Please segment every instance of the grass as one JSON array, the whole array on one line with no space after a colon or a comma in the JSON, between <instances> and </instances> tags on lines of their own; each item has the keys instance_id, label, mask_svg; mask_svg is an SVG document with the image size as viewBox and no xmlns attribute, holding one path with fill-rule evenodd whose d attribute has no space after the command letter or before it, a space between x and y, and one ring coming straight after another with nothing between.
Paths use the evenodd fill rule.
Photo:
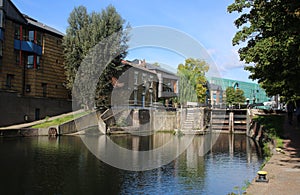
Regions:
<instances>
[{"instance_id":1,"label":"grass","mask_svg":"<svg viewBox=\"0 0 300 195\"><path fill-rule=\"evenodd\" d=\"M72 115L73 114L59 118L52 120L49 121L49 117L46 117L45 120L47 120L43 123L38 124L31 127L32 128L44 128L48 127L62 124L68 121L70 121L74 119L78 118L87 114L89 113L87 112L83 112L79 113Z\"/></svg>"},{"instance_id":2,"label":"grass","mask_svg":"<svg viewBox=\"0 0 300 195\"><path fill-rule=\"evenodd\" d=\"M253 120L257 121L260 125L263 125L267 136L268 136L269 140L271 139L274 143L275 142L277 148L282 148L283 146L283 139L281 138L283 134L284 129L283 128L284 121L285 119L283 115L264 115L262 116L256 116ZM262 169L269 160L271 158L272 154L270 147L270 142L265 142L263 147L263 151L265 158L264 162L261 166L260 169Z\"/></svg>"}]
</instances>

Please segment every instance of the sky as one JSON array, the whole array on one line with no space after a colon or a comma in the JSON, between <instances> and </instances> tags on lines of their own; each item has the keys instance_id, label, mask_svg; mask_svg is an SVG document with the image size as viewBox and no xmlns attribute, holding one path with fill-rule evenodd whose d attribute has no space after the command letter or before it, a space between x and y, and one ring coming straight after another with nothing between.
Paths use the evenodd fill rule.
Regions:
<instances>
[{"instance_id":1,"label":"sky","mask_svg":"<svg viewBox=\"0 0 300 195\"><path fill-rule=\"evenodd\" d=\"M238 29L234 25L234 20L238 18L239 14L227 12L227 6L234 2L234 0L190 0L186 1L180 0L85 0L41 0L37 1L21 0L12 0L16 7L23 13L35 19L64 33L68 26L68 18L73 9L81 5L85 6L89 12L100 12L109 5L113 5L121 16L134 29L151 26L157 29L159 34L162 31L170 31L177 32L186 38L176 40L177 45L184 45L183 40L188 37L202 47L201 52L206 52L210 57L213 63L217 68L219 76L225 78L249 82L254 82L248 79L249 73L243 69L245 64L239 60L238 52L239 46L232 46L232 39ZM184 63L184 59L190 56L188 51L192 51L197 52L194 47L186 48L183 52L178 52L171 46L166 48L160 47L152 47L148 45L143 47L129 47L129 52L126 59L130 60L137 59L144 59L148 62L152 63L157 62L166 65L175 70L180 63ZM172 40L168 34L161 33L162 36L158 36L157 41ZM149 37L145 34L145 41Z\"/></svg>"}]
</instances>

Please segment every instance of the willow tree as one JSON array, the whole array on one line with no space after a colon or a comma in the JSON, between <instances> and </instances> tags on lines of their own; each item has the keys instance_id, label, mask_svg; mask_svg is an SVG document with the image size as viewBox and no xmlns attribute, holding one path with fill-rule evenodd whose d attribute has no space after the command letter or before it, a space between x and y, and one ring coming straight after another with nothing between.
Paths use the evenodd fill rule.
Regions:
<instances>
[{"instance_id":1,"label":"willow tree","mask_svg":"<svg viewBox=\"0 0 300 195\"><path fill-rule=\"evenodd\" d=\"M70 14L68 21L69 25L67 29L66 34L63 40L65 63L65 67L67 79L66 85L68 89L72 89L76 96L75 98L81 103L88 107L93 107L92 103L99 105L108 105L113 87L111 81L112 77L118 77L121 73L123 68L121 61L126 55L128 36L126 32L125 20L120 16L114 7L110 5L99 13L93 12L89 14L84 6L76 7ZM79 78L76 83L75 78Z\"/></svg>"},{"instance_id":2,"label":"willow tree","mask_svg":"<svg viewBox=\"0 0 300 195\"><path fill-rule=\"evenodd\" d=\"M300 73L300 23L300 1L296 0L235 0L235 2L228 6L228 12L240 12L240 17L236 19L234 23L239 30L235 35L233 39L233 45L237 45L246 42L239 50L240 59L249 64L251 63L255 65L248 65L245 69L251 72L250 78L257 80L270 96L278 94L285 96L300 95L300 81L299 77Z\"/></svg>"},{"instance_id":3,"label":"willow tree","mask_svg":"<svg viewBox=\"0 0 300 195\"><path fill-rule=\"evenodd\" d=\"M199 59L189 58L185 60L185 64L179 64L178 67L177 73L180 78L179 85L179 100L182 104L188 101L199 102L204 103L205 101L207 89L206 84L206 80L205 73L208 72L209 68L208 64L204 61Z\"/></svg>"}]
</instances>

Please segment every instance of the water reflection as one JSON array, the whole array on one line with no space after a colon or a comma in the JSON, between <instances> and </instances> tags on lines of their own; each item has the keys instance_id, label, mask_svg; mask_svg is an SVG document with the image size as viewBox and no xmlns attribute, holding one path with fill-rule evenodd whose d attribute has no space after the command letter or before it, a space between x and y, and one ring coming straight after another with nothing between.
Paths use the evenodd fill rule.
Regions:
<instances>
[{"instance_id":1,"label":"water reflection","mask_svg":"<svg viewBox=\"0 0 300 195\"><path fill-rule=\"evenodd\" d=\"M163 143L159 143L156 139L157 136L161 136L163 134L155 134L150 136L143 136L127 135L131 137L128 139L125 135L125 140L121 140L117 139L113 136L111 137L103 135L96 136L82 135L80 136L83 142L86 146L97 158L110 165L124 170L137 171L142 171L149 170L160 167L169 163L179 156L191 143L194 136L184 136L180 137L176 136L169 136L169 139ZM118 143L114 142L117 141Z\"/></svg>"},{"instance_id":2,"label":"water reflection","mask_svg":"<svg viewBox=\"0 0 300 195\"><path fill-rule=\"evenodd\" d=\"M168 164L153 170L145 171L126 171L115 168L100 161L88 150L79 137L60 137L56 139L50 139L46 137L16 138L0 138L0 154L1 158L0 163L1 170L0 189L0 194L118 194L136 194L140 193L147 194L225 194L233 191L234 186L240 186L244 185L244 180L251 180L254 178L262 160L258 153L254 143L249 139L242 135L233 135L221 134L215 144L210 144L214 138L212 133L212 137L196 136L192 141L189 147L177 158ZM156 134L148 139L144 137L130 136L114 136L110 139L128 149L141 150L147 150L150 148L157 148L172 139L173 135L169 134ZM206 148L211 149L206 155L202 155Z\"/></svg>"}]
</instances>

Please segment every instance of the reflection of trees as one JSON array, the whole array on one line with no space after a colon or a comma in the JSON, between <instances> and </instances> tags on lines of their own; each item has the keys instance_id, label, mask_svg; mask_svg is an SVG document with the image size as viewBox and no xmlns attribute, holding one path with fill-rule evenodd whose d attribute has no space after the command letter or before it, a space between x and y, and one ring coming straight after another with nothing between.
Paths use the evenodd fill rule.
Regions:
<instances>
[{"instance_id":1,"label":"reflection of trees","mask_svg":"<svg viewBox=\"0 0 300 195\"><path fill-rule=\"evenodd\" d=\"M6 188L1 188L2 194L42 194L46 192L50 194L100 194L107 191L111 194L119 194L122 181L122 172L112 167L106 165L95 158L83 144L80 138L72 136L68 137L60 137L55 140L50 140L45 136L31 138L12 140L8 142L1 143L0 155L3 156L5 151L6 157L1 159L0 166L5 168L1 170L1 175L4 179L1 180L1 186L6 186ZM12 188L7 186L17 186Z\"/></svg>"}]
</instances>

